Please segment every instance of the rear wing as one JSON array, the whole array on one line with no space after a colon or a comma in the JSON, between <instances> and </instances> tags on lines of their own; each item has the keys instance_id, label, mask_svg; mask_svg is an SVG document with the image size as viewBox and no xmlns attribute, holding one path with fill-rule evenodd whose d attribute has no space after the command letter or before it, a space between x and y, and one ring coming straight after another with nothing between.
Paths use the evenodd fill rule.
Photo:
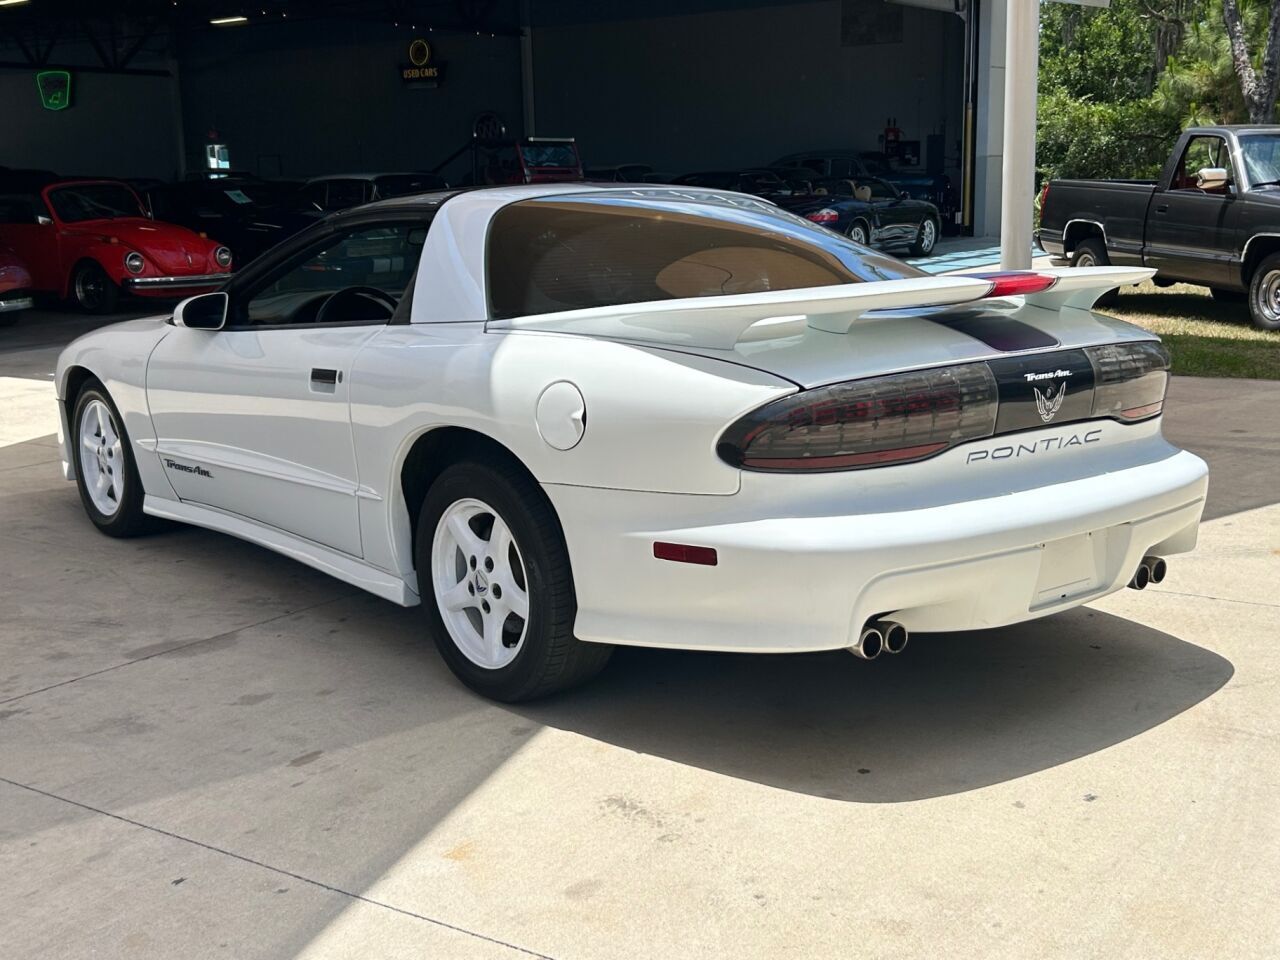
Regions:
<instances>
[{"instance_id":1,"label":"rear wing","mask_svg":"<svg viewBox=\"0 0 1280 960\"><path fill-rule=\"evenodd\" d=\"M720 296L684 298L564 311L489 321L485 329L550 332L727 350L740 343L802 335L810 330L836 334L848 334L865 315L876 312L952 305L1005 296L1035 277L1045 280L1024 296L1029 305L1056 310L1066 307L1088 309L1106 292L1118 286L1141 282L1155 273L1145 268L1095 267L1020 271L971 276L961 275L934 276Z\"/></svg>"}]
</instances>

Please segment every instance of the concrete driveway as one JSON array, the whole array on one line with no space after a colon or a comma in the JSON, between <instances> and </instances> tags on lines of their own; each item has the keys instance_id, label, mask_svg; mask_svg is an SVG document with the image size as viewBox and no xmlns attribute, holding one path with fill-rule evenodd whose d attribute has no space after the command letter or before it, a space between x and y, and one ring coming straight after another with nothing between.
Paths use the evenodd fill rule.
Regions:
<instances>
[{"instance_id":1,"label":"concrete driveway","mask_svg":"<svg viewBox=\"0 0 1280 960\"><path fill-rule=\"evenodd\" d=\"M1280 383L1180 380L1173 385L1166 432L1211 462L1211 500L1198 552L1174 560L1166 583L1044 621L982 634L918 636L904 655L866 663L844 654L773 658L624 650L588 689L516 709L483 702L459 686L421 635L420 612L396 608L260 548L191 528L124 543L96 534L57 469L50 376L57 345L86 323L33 317L0 341L0 563L0 954L6 957L469 957L640 958L735 957L1259 958L1280 955L1280 510L1275 466L1280 462Z\"/></svg>"}]
</instances>

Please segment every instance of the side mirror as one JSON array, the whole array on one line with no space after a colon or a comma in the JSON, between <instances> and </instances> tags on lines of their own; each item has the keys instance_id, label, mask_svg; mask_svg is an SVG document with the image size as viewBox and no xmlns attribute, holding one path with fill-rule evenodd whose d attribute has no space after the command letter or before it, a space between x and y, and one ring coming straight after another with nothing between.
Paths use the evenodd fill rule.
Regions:
<instances>
[{"instance_id":1,"label":"side mirror","mask_svg":"<svg viewBox=\"0 0 1280 960\"><path fill-rule=\"evenodd\" d=\"M35 220L36 224L43 226L49 226L53 224L52 217L37 214Z\"/></svg>"},{"instance_id":2,"label":"side mirror","mask_svg":"<svg viewBox=\"0 0 1280 960\"><path fill-rule=\"evenodd\" d=\"M1227 186L1229 179L1229 173L1225 168L1205 167L1197 171L1196 178L1196 186L1203 191L1213 191L1220 190Z\"/></svg>"},{"instance_id":3,"label":"side mirror","mask_svg":"<svg viewBox=\"0 0 1280 960\"><path fill-rule=\"evenodd\" d=\"M195 329L215 331L222 329L226 324L229 308L229 296L224 292L214 292L188 298L180 302L174 310L173 321L175 325Z\"/></svg>"}]
</instances>

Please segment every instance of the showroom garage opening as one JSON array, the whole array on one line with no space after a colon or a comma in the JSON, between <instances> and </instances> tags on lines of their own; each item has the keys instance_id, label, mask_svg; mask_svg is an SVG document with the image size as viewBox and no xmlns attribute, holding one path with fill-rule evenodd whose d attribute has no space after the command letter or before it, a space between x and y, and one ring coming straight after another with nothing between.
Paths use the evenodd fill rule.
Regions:
<instances>
[{"instance_id":1,"label":"showroom garage opening","mask_svg":"<svg viewBox=\"0 0 1280 960\"><path fill-rule=\"evenodd\" d=\"M0 6L0 96L8 106L10 134L0 146L0 166L67 174L178 181L229 173L289 182L380 173L429 173L453 184L479 179L476 142L517 145L527 137L569 139L586 176L657 182L708 175L739 190L804 178L808 169L822 177L881 176L904 193L937 203L947 232L994 233L999 223L1000 97L1004 5L962 0L657 0L624 6L572 0L306 0L207 0L110 2L27 0ZM484 163L524 168L538 160L514 154ZM48 84L63 84L61 99L48 99ZM373 197L374 186L338 188Z\"/></svg>"}]
</instances>

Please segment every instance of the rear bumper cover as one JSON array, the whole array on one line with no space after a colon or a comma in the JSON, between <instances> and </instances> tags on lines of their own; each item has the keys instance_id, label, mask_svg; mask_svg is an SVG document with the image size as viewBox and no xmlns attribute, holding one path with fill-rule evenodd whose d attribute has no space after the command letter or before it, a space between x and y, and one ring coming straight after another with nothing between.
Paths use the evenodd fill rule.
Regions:
<instances>
[{"instance_id":1,"label":"rear bumper cover","mask_svg":"<svg viewBox=\"0 0 1280 960\"><path fill-rule=\"evenodd\" d=\"M743 490L731 497L647 494L547 485L569 543L579 604L576 632L580 639L621 644L744 652L802 652L848 647L866 619L885 614L916 631L952 631L993 627L1033 619L1088 602L1125 586L1145 554L1167 555L1193 549L1207 485L1207 467L1198 457L1172 447L1155 432L1114 458L1113 466L1056 483L1031 483L1018 490L988 484L985 496L928 496L928 490L901 489L915 477L930 485L932 473L915 464L896 468L898 483L880 486L891 470L864 471L881 475L863 496L856 478L826 504L769 494L780 479L801 487L807 478L744 475ZM711 547L719 553L716 567L655 560L652 544L657 540Z\"/></svg>"}]
</instances>

